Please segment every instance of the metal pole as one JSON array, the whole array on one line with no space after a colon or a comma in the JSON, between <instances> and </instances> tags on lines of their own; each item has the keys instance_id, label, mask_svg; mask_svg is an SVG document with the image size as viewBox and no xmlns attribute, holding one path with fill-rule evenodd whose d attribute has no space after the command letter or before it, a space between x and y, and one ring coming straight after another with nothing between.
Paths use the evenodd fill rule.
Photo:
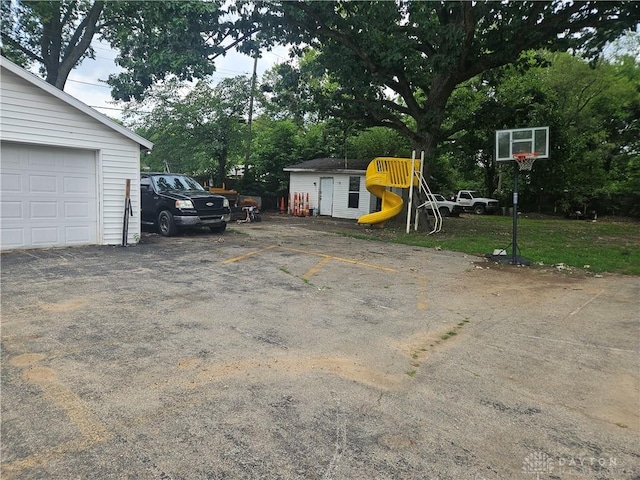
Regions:
<instances>
[{"instance_id":1,"label":"metal pole","mask_svg":"<svg viewBox=\"0 0 640 480\"><path fill-rule=\"evenodd\" d=\"M247 148L245 157L244 174L248 172L250 161L251 148L252 134L252 127L253 107L254 101L256 80L257 76L257 72L258 52L256 52L254 59L253 72L251 82L251 87L249 108L248 117L248 131Z\"/></svg>"},{"instance_id":2,"label":"metal pole","mask_svg":"<svg viewBox=\"0 0 640 480\"><path fill-rule=\"evenodd\" d=\"M413 179L415 174L414 169L415 158L416 154L415 149L412 154L410 174L410 181L408 203L407 209L406 231L407 235L410 231L411 221L412 206L413 186Z\"/></svg>"},{"instance_id":3,"label":"metal pole","mask_svg":"<svg viewBox=\"0 0 640 480\"><path fill-rule=\"evenodd\" d=\"M418 192L422 193L422 181L423 175L424 155L424 151L421 152L420 163L420 167L418 179ZM418 221L419 213L417 208L416 208L414 228L414 231L418 231L418 227L419 219ZM427 195L427 199L428 201L428 197ZM426 209L425 212L427 211ZM428 213L427 216L428 218Z\"/></svg>"},{"instance_id":4,"label":"metal pole","mask_svg":"<svg viewBox=\"0 0 640 480\"><path fill-rule=\"evenodd\" d=\"M512 244L512 259L511 264L513 265L517 264L517 236L518 196L518 169L515 165L514 181L513 204L513 221Z\"/></svg>"}]
</instances>

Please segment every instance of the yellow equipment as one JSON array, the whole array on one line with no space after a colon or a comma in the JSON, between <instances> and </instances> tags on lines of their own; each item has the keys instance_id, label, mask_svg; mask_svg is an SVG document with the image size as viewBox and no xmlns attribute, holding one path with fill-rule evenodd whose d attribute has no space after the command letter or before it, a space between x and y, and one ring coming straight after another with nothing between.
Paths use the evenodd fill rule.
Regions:
<instances>
[{"instance_id":1,"label":"yellow equipment","mask_svg":"<svg viewBox=\"0 0 640 480\"><path fill-rule=\"evenodd\" d=\"M375 212L361 216L358 220L358 224L376 224L384 222L396 216L403 210L403 198L387 189L392 188L410 188L413 177L413 186L419 185L419 177L413 173L420 171L420 161L407 158L377 157L370 162L366 171L365 184L368 191L382 200L381 211Z\"/></svg>"}]
</instances>

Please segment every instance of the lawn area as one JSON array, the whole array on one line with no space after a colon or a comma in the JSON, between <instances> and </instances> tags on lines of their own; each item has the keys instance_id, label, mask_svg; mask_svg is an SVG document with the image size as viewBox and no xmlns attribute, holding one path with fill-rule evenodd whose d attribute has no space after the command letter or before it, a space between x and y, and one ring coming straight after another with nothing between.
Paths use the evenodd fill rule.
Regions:
<instances>
[{"instance_id":1,"label":"lawn area","mask_svg":"<svg viewBox=\"0 0 640 480\"><path fill-rule=\"evenodd\" d=\"M640 221L615 217L602 218L594 222L536 215L532 216L523 215L519 218L517 241L521 255L535 263L550 265L563 263L569 266L586 269L595 273L606 272L640 276ZM429 236L422 232L412 232L406 235L404 225L399 222L386 225L383 230L363 237L426 247L438 247L449 250L482 255L510 246L512 238L512 217L489 215L483 216L464 214L457 218L445 218L441 232Z\"/></svg>"}]
</instances>

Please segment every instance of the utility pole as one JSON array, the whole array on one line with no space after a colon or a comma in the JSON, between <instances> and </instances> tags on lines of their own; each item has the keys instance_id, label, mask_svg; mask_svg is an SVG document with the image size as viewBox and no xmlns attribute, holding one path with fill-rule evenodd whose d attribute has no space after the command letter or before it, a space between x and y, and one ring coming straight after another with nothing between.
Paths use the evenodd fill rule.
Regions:
<instances>
[{"instance_id":1,"label":"utility pole","mask_svg":"<svg viewBox=\"0 0 640 480\"><path fill-rule=\"evenodd\" d=\"M252 126L253 108L256 82L257 78L257 72L258 52L256 51L254 58L253 72L252 76L249 108L248 119L248 131L247 148L245 158L244 171L245 175L248 171L250 163L251 146L252 136Z\"/></svg>"}]
</instances>

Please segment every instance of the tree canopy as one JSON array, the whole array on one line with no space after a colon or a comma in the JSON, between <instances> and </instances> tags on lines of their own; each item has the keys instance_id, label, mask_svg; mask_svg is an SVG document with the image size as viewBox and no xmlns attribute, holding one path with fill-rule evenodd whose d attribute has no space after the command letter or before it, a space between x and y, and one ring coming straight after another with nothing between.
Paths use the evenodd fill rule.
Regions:
<instances>
[{"instance_id":1,"label":"tree canopy","mask_svg":"<svg viewBox=\"0 0 640 480\"><path fill-rule=\"evenodd\" d=\"M613 195L638 195L637 165L640 158L640 125L638 121L640 101L640 64L630 55L606 61L599 61L591 65L583 59L566 53L552 53L542 51L526 55L539 57L538 63L545 65L522 70L515 66L508 66L465 83L452 95L445 124L460 124L457 134L440 145L440 150L452 156L451 163L464 181L491 193L497 190L505 193L511 186L512 164L496 164L493 153L495 131L506 127L549 126L551 141L550 159L537 161L521 190L522 200L527 208L564 211L571 206L583 205L598 197L602 198Z\"/></svg>"},{"instance_id":2,"label":"tree canopy","mask_svg":"<svg viewBox=\"0 0 640 480\"><path fill-rule=\"evenodd\" d=\"M206 77L215 70L214 59L240 43L243 38L253 34L252 28L244 25L242 19L231 20L223 6L223 0L197 1L165 1L159 2L83 0L42 1L2 0L2 54L24 67L37 64L48 83L62 90L70 73L86 58L96 56L90 42L95 39L104 40L119 52L115 62L124 69L124 73L109 77L113 98L127 100L142 97L150 86L172 74L183 80ZM243 48L251 48L252 43L246 42Z\"/></svg>"},{"instance_id":3,"label":"tree canopy","mask_svg":"<svg viewBox=\"0 0 640 480\"><path fill-rule=\"evenodd\" d=\"M461 1L419 2L400 0L396 2L381 1L359 2L307 2L301 1L257 2L253 13L262 30L272 32L265 37L316 49L319 53L317 61L335 81L338 87L331 95L333 114L365 122L372 126L385 126L395 129L412 141L414 148L433 153L438 142L454 133L442 129L448 100L457 86L484 72L517 61L523 51L540 48L556 51L579 49L586 55L595 55L609 41L621 35L623 31L636 26L640 18L640 5L635 2L567 2L563 1L471 2Z\"/></svg>"},{"instance_id":4,"label":"tree canopy","mask_svg":"<svg viewBox=\"0 0 640 480\"><path fill-rule=\"evenodd\" d=\"M239 157L246 143L245 118L247 114L249 99L249 79L243 76L226 79L213 87L204 82L198 82L195 86L188 88L175 79L169 81L146 97L143 102L134 104L125 112L127 123L155 143L155 148L143 159L146 166L157 171L167 170L201 176L213 180L213 184L220 185L226 179L228 159L233 156ZM147 110L146 114L138 113Z\"/></svg>"}]
</instances>

